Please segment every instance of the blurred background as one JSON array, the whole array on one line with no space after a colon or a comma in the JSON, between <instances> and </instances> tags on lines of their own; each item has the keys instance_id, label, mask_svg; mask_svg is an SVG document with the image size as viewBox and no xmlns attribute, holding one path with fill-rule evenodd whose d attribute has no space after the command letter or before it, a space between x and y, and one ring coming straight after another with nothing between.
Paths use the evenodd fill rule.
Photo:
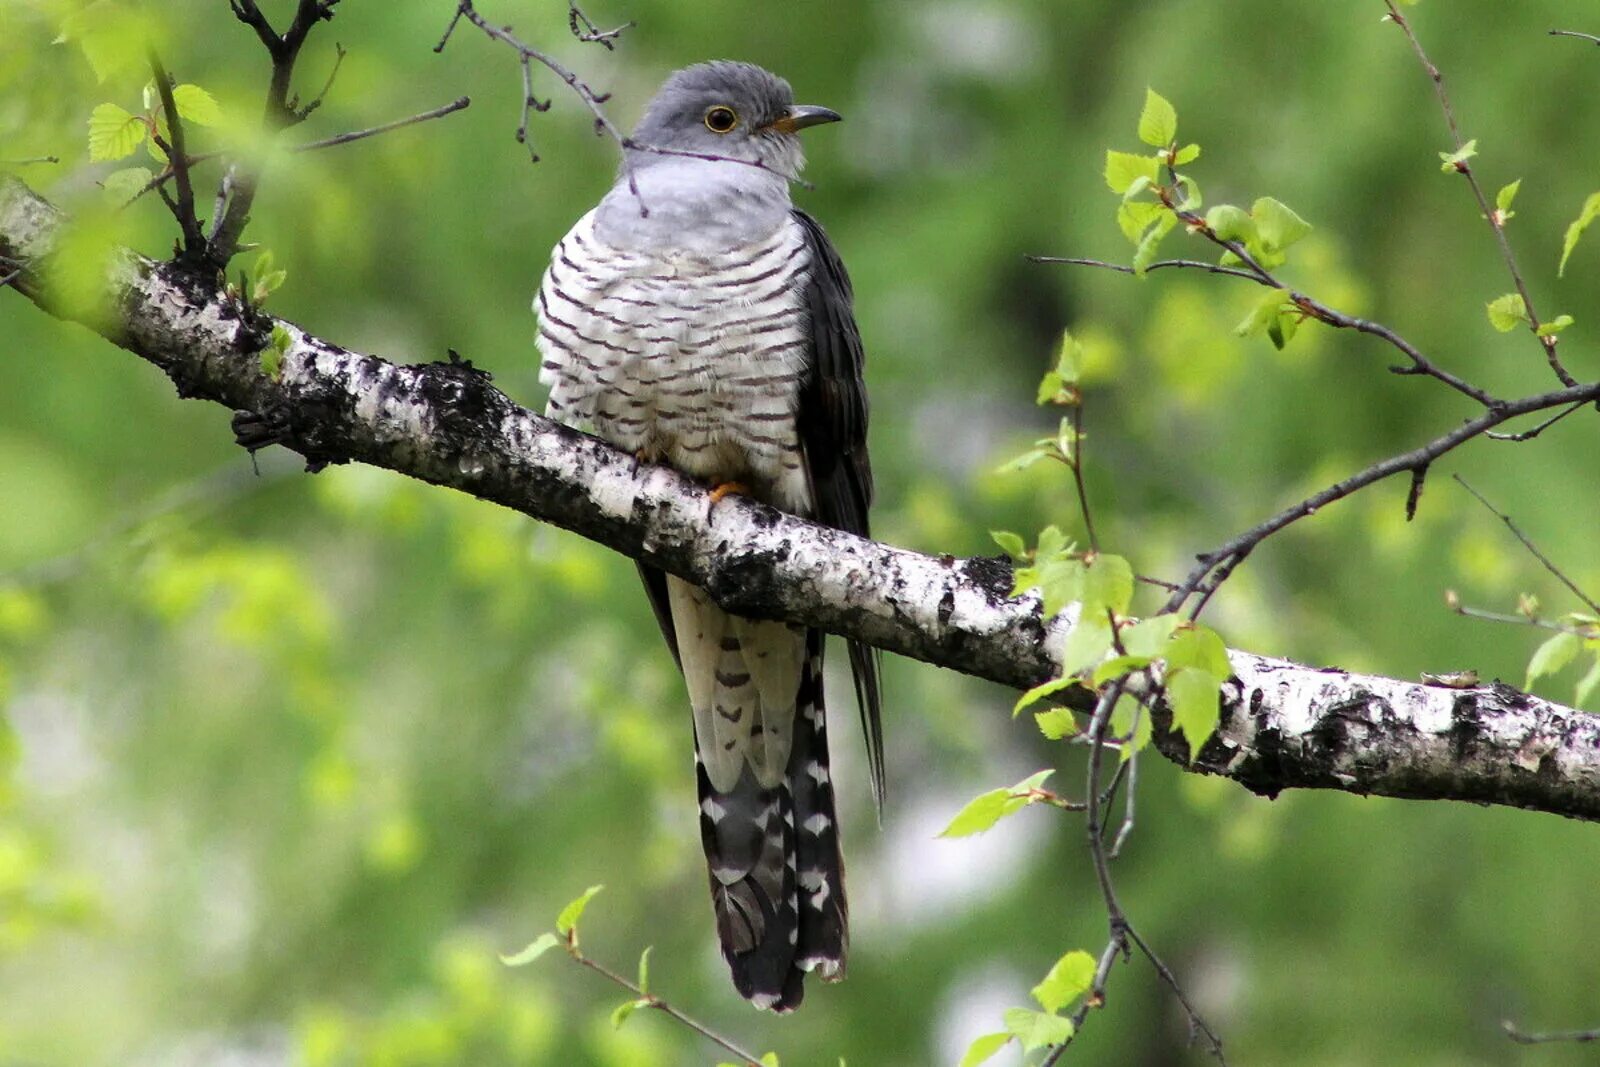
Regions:
<instances>
[{"instance_id":1,"label":"blurred background","mask_svg":"<svg viewBox=\"0 0 1600 1067\"><path fill-rule=\"evenodd\" d=\"M621 992L555 954L515 971L495 958L530 941L588 884L607 885L584 917L585 948L626 972L651 944L653 988L743 1044L794 1065L950 1065L1068 949L1102 946L1106 923L1074 816L1031 809L977 839L934 839L969 796L1048 766L1078 782L1082 755L1007 715L1014 694L911 661L886 664L889 801L876 827L843 677L833 686L854 941L848 982L814 987L796 1017L758 1016L734 996L715 950L696 829L686 700L627 560L513 514L370 468L303 475L290 455L262 453L257 475L217 406L180 402L159 372L96 337L0 292L0 1065L705 1064L716 1051L658 1015L609 1024ZM1334 307L1391 324L1446 366L1508 396L1553 385L1532 338L1494 333L1482 308L1511 285L1463 182L1439 172L1447 135L1427 81L1379 2L904 0L871 4L593 1L597 23L638 19L615 53L571 40L560 0L481 0L480 8L615 94L608 109L626 125L670 69L715 56L761 62L848 121L808 134L812 187L796 198L825 223L854 276L869 362L880 537L924 552L993 553L988 529L1083 528L1061 471L993 472L1053 422L1031 399L1063 327L1085 340L1089 486L1103 541L1144 572L1177 578L1189 557L1304 494L1455 425L1469 410L1442 386L1385 372L1395 355L1373 339L1306 326L1284 353L1231 332L1259 295L1241 281L1166 272L1143 279L1026 263L1025 252L1129 258L1101 172L1106 148L1131 149L1147 84L1172 100L1209 204L1278 196L1316 226L1284 274ZM1520 1048L1499 1033L1502 1016L1536 1027L1600 1026L1600 838L1593 827L1517 811L1300 793L1270 802L1150 759L1139 782L1139 825L1115 871L1125 906L1243 1065L1592 1063L1594 1046ZM324 106L290 138L307 141L473 97L469 111L355 145L283 159L265 183L249 233L288 274L269 309L343 345L413 362L460 350L521 402L542 406L528 305L552 245L610 184L616 155L566 88L537 70L536 166L513 138L520 98L515 56L467 26L436 56L451 3L348 0L308 44L297 85L314 95L342 43L350 52ZM1539 633L1455 617L1442 594L1503 611L1532 591L1554 612L1578 607L1448 475L1462 471L1591 592L1600 588L1593 419L1578 415L1528 445L1474 443L1435 467L1415 522L1403 521L1404 483L1386 483L1291 529L1252 556L1210 610L1231 645L1400 677L1465 668L1518 682ZM1600 31L1600 10L1585 0L1436 0L1408 10L1450 88L1488 190L1523 179L1511 232L1542 315L1575 314L1563 351L1580 378L1600 373L1593 313L1600 240L1555 276L1562 231L1600 181L1600 53L1549 28ZM81 48L53 43L68 15L107 19L127 5L0 0L0 160L59 154L61 163L11 168L87 223L81 232L165 255L175 228L155 198L109 214L84 142L89 110L107 100L137 111L147 75L135 67L98 81ZM166 31L166 65L253 122L267 73L263 50L220 0L175 0L145 9ZM1064 1063L1203 1064L1169 993L1135 961ZM1576 670L1540 688L1570 701ZM1179 233L1168 253L1209 256ZM281 25L293 4L262 3Z\"/></svg>"}]
</instances>

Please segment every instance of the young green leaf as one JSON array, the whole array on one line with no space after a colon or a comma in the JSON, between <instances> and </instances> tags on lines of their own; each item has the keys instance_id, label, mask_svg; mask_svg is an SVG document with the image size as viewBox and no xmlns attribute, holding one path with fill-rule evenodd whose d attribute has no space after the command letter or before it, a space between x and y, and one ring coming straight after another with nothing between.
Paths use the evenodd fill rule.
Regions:
<instances>
[{"instance_id":1,"label":"young green leaf","mask_svg":"<svg viewBox=\"0 0 1600 1067\"><path fill-rule=\"evenodd\" d=\"M1138 178L1143 177L1154 183L1158 179L1160 162L1158 158L1111 150L1106 155L1105 179L1112 192L1123 196Z\"/></svg>"},{"instance_id":2,"label":"young green leaf","mask_svg":"<svg viewBox=\"0 0 1600 1067\"><path fill-rule=\"evenodd\" d=\"M1170 212L1164 212L1142 236L1137 244L1131 263L1136 277L1143 277L1156 258L1161 242L1175 227L1178 220L1176 215Z\"/></svg>"},{"instance_id":3,"label":"young green leaf","mask_svg":"<svg viewBox=\"0 0 1600 1067\"><path fill-rule=\"evenodd\" d=\"M972 1041L959 1063L957 1067L977 1067L991 1058L1012 1040L1012 1034L1004 1032L981 1035Z\"/></svg>"},{"instance_id":4,"label":"young green leaf","mask_svg":"<svg viewBox=\"0 0 1600 1067\"><path fill-rule=\"evenodd\" d=\"M111 161L121 159L131 154L144 139L148 131L143 119L112 103L104 103L94 107L88 122L88 137L89 157L91 161Z\"/></svg>"},{"instance_id":5,"label":"young green leaf","mask_svg":"<svg viewBox=\"0 0 1600 1067\"><path fill-rule=\"evenodd\" d=\"M1120 751L1124 761L1141 751L1148 745L1152 735L1150 717L1136 698L1125 693L1119 697L1113 711L1111 721L1111 731L1116 736L1129 738Z\"/></svg>"},{"instance_id":6,"label":"young green leaf","mask_svg":"<svg viewBox=\"0 0 1600 1067\"><path fill-rule=\"evenodd\" d=\"M649 959L653 946L647 946L641 954L638 966L638 979L637 983L641 994L649 994Z\"/></svg>"},{"instance_id":7,"label":"young green leaf","mask_svg":"<svg viewBox=\"0 0 1600 1067\"><path fill-rule=\"evenodd\" d=\"M611 1013L611 1022L615 1028L620 1028L636 1009L650 1006L650 1001L646 998L636 998L620 1003Z\"/></svg>"},{"instance_id":8,"label":"young green leaf","mask_svg":"<svg viewBox=\"0 0 1600 1067\"><path fill-rule=\"evenodd\" d=\"M1595 652L1595 659L1590 669L1576 685L1574 698L1574 706L1583 707L1600 684L1600 647L1596 647Z\"/></svg>"},{"instance_id":9,"label":"young green leaf","mask_svg":"<svg viewBox=\"0 0 1600 1067\"><path fill-rule=\"evenodd\" d=\"M1094 687L1098 688L1113 679L1124 675L1148 665L1154 657L1150 656L1129 654L1114 656L1100 663L1094 670L1091 676L1091 682Z\"/></svg>"},{"instance_id":10,"label":"young green leaf","mask_svg":"<svg viewBox=\"0 0 1600 1067\"><path fill-rule=\"evenodd\" d=\"M1515 213L1511 211L1511 206L1520 187L1521 179L1517 179L1501 188L1496 195L1496 209L1499 213L1502 222L1512 217Z\"/></svg>"},{"instance_id":11,"label":"young green leaf","mask_svg":"<svg viewBox=\"0 0 1600 1067\"><path fill-rule=\"evenodd\" d=\"M1084 612L1073 627L1064 644L1062 654L1063 676L1072 676L1095 666L1105 655L1112 645L1110 625L1104 614Z\"/></svg>"},{"instance_id":12,"label":"young green leaf","mask_svg":"<svg viewBox=\"0 0 1600 1067\"><path fill-rule=\"evenodd\" d=\"M1286 249L1312 232L1312 226L1281 202L1271 197L1262 197L1253 204L1251 213L1262 245L1267 249L1278 251Z\"/></svg>"},{"instance_id":13,"label":"young green leaf","mask_svg":"<svg viewBox=\"0 0 1600 1067\"><path fill-rule=\"evenodd\" d=\"M1151 201L1125 201L1117 210L1117 220L1119 227L1130 242L1137 246L1150 226L1163 216L1170 213L1166 207L1159 203Z\"/></svg>"},{"instance_id":14,"label":"young green leaf","mask_svg":"<svg viewBox=\"0 0 1600 1067\"><path fill-rule=\"evenodd\" d=\"M1009 531L991 531L991 537L1002 550L1010 557L1015 560L1021 560L1027 557L1026 545L1021 536Z\"/></svg>"},{"instance_id":15,"label":"young green leaf","mask_svg":"<svg viewBox=\"0 0 1600 1067\"><path fill-rule=\"evenodd\" d=\"M1537 332L1540 337L1557 335L1575 322L1574 318L1569 314L1563 314L1541 324Z\"/></svg>"},{"instance_id":16,"label":"young green leaf","mask_svg":"<svg viewBox=\"0 0 1600 1067\"><path fill-rule=\"evenodd\" d=\"M1010 787L991 790L980 795L963 807L938 836L949 838L962 837L985 831L993 826L1002 818L1022 809L1032 802L1029 793L1040 788L1042 784L1053 772L1045 769Z\"/></svg>"},{"instance_id":17,"label":"young green leaf","mask_svg":"<svg viewBox=\"0 0 1600 1067\"><path fill-rule=\"evenodd\" d=\"M1583 647L1583 639L1574 633L1562 632L1551 637L1536 649L1528 665L1524 689L1531 689L1535 681L1544 676L1558 673L1574 660Z\"/></svg>"},{"instance_id":18,"label":"young green leaf","mask_svg":"<svg viewBox=\"0 0 1600 1067\"><path fill-rule=\"evenodd\" d=\"M556 922L558 932L564 936L569 935L593 897L604 889L604 885L592 885L582 895L568 903L561 911L558 916Z\"/></svg>"},{"instance_id":19,"label":"young green leaf","mask_svg":"<svg viewBox=\"0 0 1600 1067\"><path fill-rule=\"evenodd\" d=\"M1230 204L1220 204L1211 208L1205 216L1206 224L1219 239L1243 242L1247 244L1254 242L1257 238L1256 224L1254 219L1240 207Z\"/></svg>"},{"instance_id":20,"label":"young green leaf","mask_svg":"<svg viewBox=\"0 0 1600 1067\"><path fill-rule=\"evenodd\" d=\"M1477 154L1476 139L1469 141L1458 150L1450 153L1440 152L1441 166L1441 171L1448 173L1459 171L1464 173L1468 168L1466 162Z\"/></svg>"},{"instance_id":21,"label":"young green leaf","mask_svg":"<svg viewBox=\"0 0 1600 1067\"><path fill-rule=\"evenodd\" d=\"M530 964L559 943L558 937L548 932L541 935L522 950L513 954L500 956L501 962L507 966L518 967Z\"/></svg>"},{"instance_id":22,"label":"young green leaf","mask_svg":"<svg viewBox=\"0 0 1600 1067\"><path fill-rule=\"evenodd\" d=\"M1067 676L1050 680L1033 687L1023 693L1015 703L1012 714L1014 718L1029 706L1061 690L1077 684L1077 679Z\"/></svg>"},{"instance_id":23,"label":"young green leaf","mask_svg":"<svg viewBox=\"0 0 1600 1067\"><path fill-rule=\"evenodd\" d=\"M1224 642L1215 631L1206 626L1195 624L1176 632L1168 648L1166 656L1168 668L1193 667L1210 673L1221 680L1232 676L1232 669Z\"/></svg>"},{"instance_id":24,"label":"young green leaf","mask_svg":"<svg viewBox=\"0 0 1600 1067\"><path fill-rule=\"evenodd\" d=\"M1004 1021L1009 1032L1018 1038L1025 1052L1063 1043L1073 1036L1074 1030L1072 1022L1066 1018L1025 1008L1012 1008L1004 1012Z\"/></svg>"},{"instance_id":25,"label":"young green leaf","mask_svg":"<svg viewBox=\"0 0 1600 1067\"><path fill-rule=\"evenodd\" d=\"M1196 160L1201 154L1201 147L1194 142L1177 149L1172 158L1172 166L1183 166Z\"/></svg>"},{"instance_id":26,"label":"young green leaf","mask_svg":"<svg viewBox=\"0 0 1600 1067\"><path fill-rule=\"evenodd\" d=\"M1203 669L1183 668L1169 673L1166 679L1167 699L1171 708L1174 727L1182 732L1189 743L1191 762L1196 758L1201 748L1215 731L1219 720L1220 681L1217 676Z\"/></svg>"},{"instance_id":27,"label":"young green leaf","mask_svg":"<svg viewBox=\"0 0 1600 1067\"><path fill-rule=\"evenodd\" d=\"M1567 262L1583 234L1600 214L1600 191L1587 196L1578 216L1568 227L1564 236L1562 252L1558 269L1558 276L1563 276Z\"/></svg>"},{"instance_id":28,"label":"young green leaf","mask_svg":"<svg viewBox=\"0 0 1600 1067\"><path fill-rule=\"evenodd\" d=\"M1147 88L1147 94L1138 125L1138 136L1143 143L1158 148L1165 148L1176 139L1177 117L1173 105L1154 90Z\"/></svg>"},{"instance_id":29,"label":"young green leaf","mask_svg":"<svg viewBox=\"0 0 1600 1067\"><path fill-rule=\"evenodd\" d=\"M141 192L151 181L153 174L147 167L131 167L117 170L106 176L100 183L108 201L119 206L128 202Z\"/></svg>"},{"instance_id":30,"label":"young green leaf","mask_svg":"<svg viewBox=\"0 0 1600 1067\"><path fill-rule=\"evenodd\" d=\"M1500 332L1508 332L1514 329L1520 324L1527 324L1529 320L1525 303L1519 293L1507 293L1489 302L1486 306L1487 315L1493 327Z\"/></svg>"},{"instance_id":31,"label":"young green leaf","mask_svg":"<svg viewBox=\"0 0 1600 1067\"><path fill-rule=\"evenodd\" d=\"M1096 968L1096 961L1088 952L1075 950L1065 954L1055 963L1042 981L1032 989L1032 994L1046 1012L1055 1014L1087 992L1092 985Z\"/></svg>"},{"instance_id":32,"label":"young green leaf","mask_svg":"<svg viewBox=\"0 0 1600 1067\"><path fill-rule=\"evenodd\" d=\"M188 83L177 85L173 90L173 99L182 120L189 123L209 127L218 125L222 120L221 110L216 100L205 89L195 84Z\"/></svg>"},{"instance_id":33,"label":"young green leaf","mask_svg":"<svg viewBox=\"0 0 1600 1067\"><path fill-rule=\"evenodd\" d=\"M1066 737L1075 735L1078 731L1076 720L1071 711L1065 708L1055 707L1035 714L1036 723L1042 734L1049 740L1060 740Z\"/></svg>"},{"instance_id":34,"label":"young green leaf","mask_svg":"<svg viewBox=\"0 0 1600 1067\"><path fill-rule=\"evenodd\" d=\"M1177 614L1164 614L1144 618L1122 632L1122 644L1130 656L1153 658L1162 654L1182 620Z\"/></svg>"},{"instance_id":35,"label":"young green leaf","mask_svg":"<svg viewBox=\"0 0 1600 1067\"><path fill-rule=\"evenodd\" d=\"M1108 608L1118 616L1126 613L1132 597L1134 581L1131 566L1125 557L1099 552L1088 565L1083 579L1083 600L1085 613L1101 611Z\"/></svg>"}]
</instances>

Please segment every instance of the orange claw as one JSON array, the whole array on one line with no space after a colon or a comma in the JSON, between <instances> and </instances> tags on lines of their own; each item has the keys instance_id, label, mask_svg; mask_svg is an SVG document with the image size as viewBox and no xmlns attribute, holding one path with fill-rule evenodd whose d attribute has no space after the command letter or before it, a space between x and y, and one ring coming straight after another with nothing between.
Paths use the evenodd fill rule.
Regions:
<instances>
[{"instance_id":1,"label":"orange claw","mask_svg":"<svg viewBox=\"0 0 1600 1067\"><path fill-rule=\"evenodd\" d=\"M710 502L714 505L730 494L749 495L749 488L740 482L723 482L716 485L711 489Z\"/></svg>"}]
</instances>

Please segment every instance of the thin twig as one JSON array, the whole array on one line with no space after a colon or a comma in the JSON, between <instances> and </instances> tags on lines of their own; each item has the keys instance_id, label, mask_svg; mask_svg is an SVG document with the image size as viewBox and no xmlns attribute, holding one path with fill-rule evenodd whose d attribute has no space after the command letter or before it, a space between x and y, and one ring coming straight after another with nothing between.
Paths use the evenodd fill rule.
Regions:
<instances>
[{"instance_id":1,"label":"thin twig","mask_svg":"<svg viewBox=\"0 0 1600 1067\"><path fill-rule=\"evenodd\" d=\"M449 104L424 112L367 129L347 132L317 141L288 147L287 151L294 152L314 151L346 144L386 133L397 129L446 116L469 106L471 102L469 97L463 96Z\"/></svg>"},{"instance_id":2,"label":"thin twig","mask_svg":"<svg viewBox=\"0 0 1600 1067\"><path fill-rule=\"evenodd\" d=\"M1512 1041L1522 1044L1535 1044L1564 1042L1571 1043L1583 1043L1600 1041L1600 1028L1593 1029L1544 1032L1527 1032L1522 1030L1509 1020L1504 1020L1501 1025L1503 1030Z\"/></svg>"},{"instance_id":3,"label":"thin twig","mask_svg":"<svg viewBox=\"0 0 1600 1067\"><path fill-rule=\"evenodd\" d=\"M1515 615L1479 609L1464 605L1456 604L1451 608L1455 613L1464 617L1504 624L1523 625L1552 632L1566 634L1588 639L1600 636L1600 632L1594 627L1575 627L1547 621L1533 616L1519 614Z\"/></svg>"},{"instance_id":4,"label":"thin twig","mask_svg":"<svg viewBox=\"0 0 1600 1067\"><path fill-rule=\"evenodd\" d=\"M1139 753L1135 752L1126 761L1128 783L1124 801L1124 817L1108 854L1108 859L1113 860L1118 858L1124 845L1135 827L1138 768ZM1142 705L1135 713L1135 719L1144 712Z\"/></svg>"},{"instance_id":5,"label":"thin twig","mask_svg":"<svg viewBox=\"0 0 1600 1067\"><path fill-rule=\"evenodd\" d=\"M569 24L573 36L580 41L588 43L599 43L609 51L615 51L615 41L626 30L637 25L632 19L610 30L600 31L597 26L579 7L576 2L569 1ZM582 29L579 24L581 20Z\"/></svg>"},{"instance_id":6,"label":"thin twig","mask_svg":"<svg viewBox=\"0 0 1600 1067\"><path fill-rule=\"evenodd\" d=\"M321 106L333 86L347 53L340 43L335 42L336 56L335 61L322 88L314 98L302 108L298 109L302 119L307 117Z\"/></svg>"},{"instance_id":7,"label":"thin twig","mask_svg":"<svg viewBox=\"0 0 1600 1067\"><path fill-rule=\"evenodd\" d=\"M196 214L195 201L183 123L174 99L173 81L154 49L149 52L148 58L166 122L169 143L162 146L168 155L168 165L174 177L177 190L174 212L183 236L185 253L191 260L204 255L206 248L205 238Z\"/></svg>"},{"instance_id":8,"label":"thin twig","mask_svg":"<svg viewBox=\"0 0 1600 1067\"><path fill-rule=\"evenodd\" d=\"M1579 402L1593 402L1600 398L1600 381L1503 402L1420 447L1388 457L1283 510L1213 550L1197 557L1198 563L1177 592L1167 601L1164 611L1178 610L1194 593L1202 593L1202 605L1226 577L1261 542L1278 531L1371 484L1398 473L1425 465L1494 427L1518 416Z\"/></svg>"},{"instance_id":9,"label":"thin twig","mask_svg":"<svg viewBox=\"0 0 1600 1067\"><path fill-rule=\"evenodd\" d=\"M1578 38L1600 46L1600 36L1583 32L1555 29L1548 31L1550 36L1567 37Z\"/></svg>"},{"instance_id":10,"label":"thin twig","mask_svg":"<svg viewBox=\"0 0 1600 1067\"><path fill-rule=\"evenodd\" d=\"M5 274L0 276L0 289L11 286L22 274L25 268L18 267Z\"/></svg>"},{"instance_id":11,"label":"thin twig","mask_svg":"<svg viewBox=\"0 0 1600 1067\"><path fill-rule=\"evenodd\" d=\"M1199 260L1171 259L1153 262L1145 268L1146 272L1170 268L1181 268L1196 269L1209 273L1233 276L1258 282L1262 281L1257 274L1247 270ZM1024 257L1033 263L1089 266L1131 275L1138 273L1133 267L1090 258L1068 257L1029 254Z\"/></svg>"},{"instance_id":12,"label":"thin twig","mask_svg":"<svg viewBox=\"0 0 1600 1067\"><path fill-rule=\"evenodd\" d=\"M1487 432L1486 436L1495 440L1510 442L1524 442L1536 438L1546 430L1568 416L1587 405L1588 401L1579 401L1556 414L1544 420L1529 430L1516 433L1505 433Z\"/></svg>"},{"instance_id":13,"label":"thin twig","mask_svg":"<svg viewBox=\"0 0 1600 1067\"><path fill-rule=\"evenodd\" d=\"M529 112L547 110L551 102L537 100L532 91L531 63L537 63L551 71L576 94L592 116L596 132L610 137L624 153L624 171L632 194L640 206L641 214L648 215L648 210L640 193L627 153L635 152L738 164L770 173L806 188L812 187L797 175L784 173L758 160L662 147L637 141L616 126L601 106L610 98L610 93L600 94L574 72L549 54L530 45L512 33L511 27L491 24L476 9L472 0L458 0L458 5L434 51L441 53L464 18L492 39L502 42L517 52L522 73L523 100L518 135L519 142L526 143ZM535 162L539 158L529 149Z\"/></svg>"},{"instance_id":14,"label":"thin twig","mask_svg":"<svg viewBox=\"0 0 1600 1067\"><path fill-rule=\"evenodd\" d=\"M56 164L60 162L60 157L53 155L27 158L9 160L0 160L0 166L16 166L40 164Z\"/></svg>"},{"instance_id":15,"label":"thin twig","mask_svg":"<svg viewBox=\"0 0 1600 1067\"><path fill-rule=\"evenodd\" d=\"M1550 367L1562 384L1569 387L1578 383L1565 368L1558 355L1558 336L1543 332L1543 327L1507 236L1502 215L1489 201L1468 159L1459 159L1453 168L1466 179L1481 212L1494 234L1503 259L1526 311L1529 327L1544 349ZM1456 151L1463 152L1466 147L1440 70L1431 62L1408 20L1401 12L1395 0L1384 0L1390 18L1404 33L1425 73L1432 83Z\"/></svg>"},{"instance_id":16,"label":"thin twig","mask_svg":"<svg viewBox=\"0 0 1600 1067\"><path fill-rule=\"evenodd\" d=\"M598 974L631 993L648 1007L662 1012L727 1052L739 1058L746 1067L762 1067L761 1060L710 1028L689 1016L658 996L646 992L633 982L602 964L584 955L569 941L567 951L574 961Z\"/></svg>"},{"instance_id":17,"label":"thin twig","mask_svg":"<svg viewBox=\"0 0 1600 1067\"><path fill-rule=\"evenodd\" d=\"M1516 524L1511 517L1494 506L1486 497L1467 482L1460 474L1456 473L1452 477L1489 511L1501 520L1506 527L1540 564L1596 615L1600 615L1600 602L1587 594L1545 554L1531 540Z\"/></svg>"}]
</instances>

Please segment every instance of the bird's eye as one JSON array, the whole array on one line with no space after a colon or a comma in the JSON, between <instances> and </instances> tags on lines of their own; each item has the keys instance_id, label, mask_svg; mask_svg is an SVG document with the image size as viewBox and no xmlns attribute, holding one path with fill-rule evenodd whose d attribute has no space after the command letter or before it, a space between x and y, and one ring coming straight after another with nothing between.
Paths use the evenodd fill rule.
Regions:
<instances>
[{"instance_id":1,"label":"bird's eye","mask_svg":"<svg viewBox=\"0 0 1600 1067\"><path fill-rule=\"evenodd\" d=\"M733 130L737 125L739 120L736 112L731 108L719 105L709 109L704 116L704 123L708 129L715 133L725 134Z\"/></svg>"}]
</instances>

